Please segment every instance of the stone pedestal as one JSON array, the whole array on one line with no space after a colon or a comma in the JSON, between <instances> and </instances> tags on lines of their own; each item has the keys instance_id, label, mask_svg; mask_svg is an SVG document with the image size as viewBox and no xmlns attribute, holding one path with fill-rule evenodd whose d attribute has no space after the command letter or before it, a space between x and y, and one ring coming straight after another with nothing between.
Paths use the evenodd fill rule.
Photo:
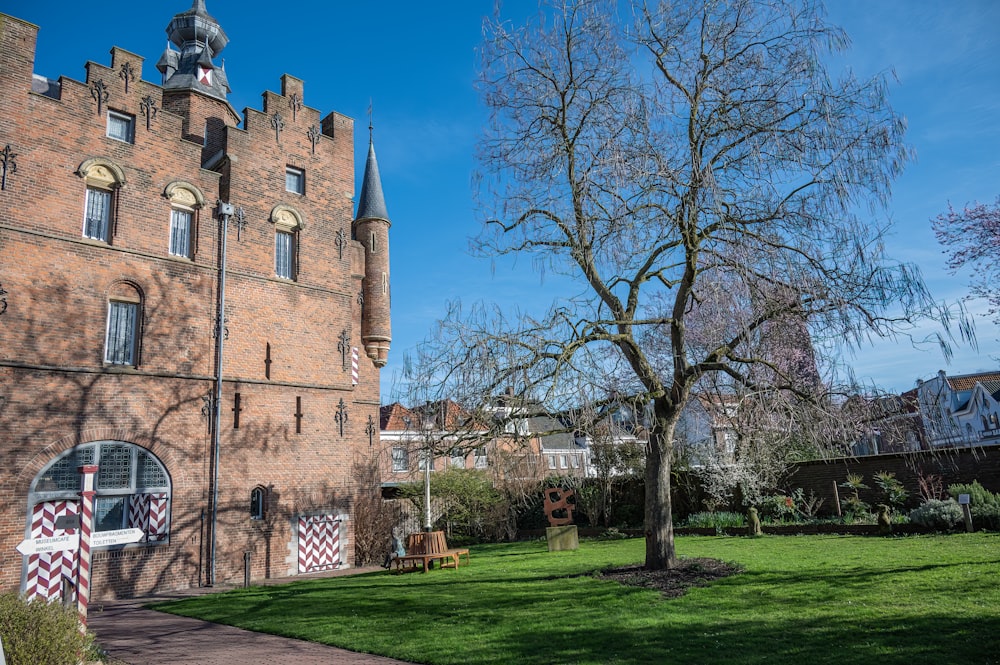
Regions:
<instances>
[{"instance_id":1,"label":"stone pedestal","mask_svg":"<svg viewBox=\"0 0 1000 665\"><path fill-rule=\"evenodd\" d=\"M578 549L579 545L577 525L565 525L567 526L549 527L546 528L546 535L549 551L574 550Z\"/></svg>"}]
</instances>

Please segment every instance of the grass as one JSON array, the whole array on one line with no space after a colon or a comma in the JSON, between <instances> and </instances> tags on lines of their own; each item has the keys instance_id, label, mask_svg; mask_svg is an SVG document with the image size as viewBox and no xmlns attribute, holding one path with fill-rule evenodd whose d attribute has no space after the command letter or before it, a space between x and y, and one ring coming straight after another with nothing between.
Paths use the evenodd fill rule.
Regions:
<instances>
[{"instance_id":1,"label":"grass","mask_svg":"<svg viewBox=\"0 0 1000 665\"><path fill-rule=\"evenodd\" d=\"M157 605L157 609L269 633L301 638L414 662L435 664L676 663L807 665L858 663L932 665L1000 663L1000 533L888 538L837 536L766 537L757 539L726 537L678 537L678 552L685 557L712 557L740 564L745 572L669 600L657 592L621 586L592 574L603 567L641 562L645 548L642 539L582 542L578 551L549 553L540 542L476 547L469 567L401 575L382 573L303 581L280 586L260 587Z\"/></svg>"}]
</instances>

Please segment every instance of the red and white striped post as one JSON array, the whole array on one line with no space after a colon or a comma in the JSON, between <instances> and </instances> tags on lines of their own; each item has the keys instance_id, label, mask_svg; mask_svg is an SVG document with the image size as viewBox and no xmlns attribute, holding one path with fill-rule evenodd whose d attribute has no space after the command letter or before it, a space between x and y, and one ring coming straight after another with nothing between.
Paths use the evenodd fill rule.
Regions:
<instances>
[{"instance_id":1,"label":"red and white striped post","mask_svg":"<svg viewBox=\"0 0 1000 665\"><path fill-rule=\"evenodd\" d=\"M78 468L82 478L82 485L80 509L81 520L77 575L77 602L81 631L86 632L87 615L90 593L91 571L91 536L93 527L94 509L94 481L98 469L98 465L85 465Z\"/></svg>"}]
</instances>

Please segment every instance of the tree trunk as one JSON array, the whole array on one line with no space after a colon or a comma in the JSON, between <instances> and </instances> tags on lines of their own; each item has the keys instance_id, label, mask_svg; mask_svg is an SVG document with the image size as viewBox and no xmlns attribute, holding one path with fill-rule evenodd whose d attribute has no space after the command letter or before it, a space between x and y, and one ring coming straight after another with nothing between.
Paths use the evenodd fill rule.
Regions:
<instances>
[{"instance_id":1,"label":"tree trunk","mask_svg":"<svg viewBox=\"0 0 1000 665\"><path fill-rule=\"evenodd\" d=\"M672 516L671 485L671 451L674 431L678 418L675 414L665 418L659 414L659 405L654 405L655 421L651 430L647 453L645 473L645 526L646 550L645 569L650 570L659 570L673 568L676 563L676 557Z\"/></svg>"}]
</instances>

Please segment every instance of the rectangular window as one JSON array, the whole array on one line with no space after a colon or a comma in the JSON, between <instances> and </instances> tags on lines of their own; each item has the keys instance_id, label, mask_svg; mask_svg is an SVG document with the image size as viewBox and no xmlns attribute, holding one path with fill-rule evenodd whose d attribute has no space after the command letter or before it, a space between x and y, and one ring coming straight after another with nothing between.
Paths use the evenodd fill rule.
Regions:
<instances>
[{"instance_id":1,"label":"rectangular window","mask_svg":"<svg viewBox=\"0 0 1000 665\"><path fill-rule=\"evenodd\" d=\"M557 468L556 461L556 455L548 455L547 457L548 465L548 469L552 470Z\"/></svg>"},{"instance_id":2,"label":"rectangular window","mask_svg":"<svg viewBox=\"0 0 1000 665\"><path fill-rule=\"evenodd\" d=\"M561 469L566 469L568 466L568 457L565 455L560 455L559 460Z\"/></svg>"},{"instance_id":3,"label":"rectangular window","mask_svg":"<svg viewBox=\"0 0 1000 665\"><path fill-rule=\"evenodd\" d=\"M286 189L287 191L299 194L304 194L304 172L303 170L291 167L286 167Z\"/></svg>"},{"instance_id":4,"label":"rectangular window","mask_svg":"<svg viewBox=\"0 0 1000 665\"><path fill-rule=\"evenodd\" d=\"M427 466L426 455L422 454L420 459L418 462L418 470L424 471ZM433 457L430 461L429 471L434 471L435 467L434 466L434 460Z\"/></svg>"},{"instance_id":5,"label":"rectangular window","mask_svg":"<svg viewBox=\"0 0 1000 665\"><path fill-rule=\"evenodd\" d=\"M129 365L134 365L138 304L130 302L112 301L109 304L106 344L105 362L112 364Z\"/></svg>"},{"instance_id":6,"label":"rectangular window","mask_svg":"<svg viewBox=\"0 0 1000 665\"><path fill-rule=\"evenodd\" d=\"M408 471L409 467L408 453L405 448L397 447L392 448L392 472L404 472Z\"/></svg>"},{"instance_id":7,"label":"rectangular window","mask_svg":"<svg viewBox=\"0 0 1000 665\"><path fill-rule=\"evenodd\" d=\"M134 143L134 118L128 115L112 111L108 111L107 124L107 136L114 139L129 143Z\"/></svg>"},{"instance_id":8,"label":"rectangular window","mask_svg":"<svg viewBox=\"0 0 1000 665\"><path fill-rule=\"evenodd\" d=\"M86 207L83 233L84 237L108 242L109 238L112 198L112 192L89 187L86 191Z\"/></svg>"},{"instance_id":9,"label":"rectangular window","mask_svg":"<svg viewBox=\"0 0 1000 665\"><path fill-rule=\"evenodd\" d=\"M125 512L125 496L100 496L95 499L93 530L97 532L117 530L123 528Z\"/></svg>"},{"instance_id":10,"label":"rectangular window","mask_svg":"<svg viewBox=\"0 0 1000 665\"><path fill-rule=\"evenodd\" d=\"M193 214L189 211L174 209L171 213L170 238L170 244L169 251L171 255L190 258L192 218Z\"/></svg>"},{"instance_id":11,"label":"rectangular window","mask_svg":"<svg viewBox=\"0 0 1000 665\"><path fill-rule=\"evenodd\" d=\"M487 451L485 447L480 447L475 450L474 459L474 465L476 469L483 469L488 467Z\"/></svg>"},{"instance_id":12,"label":"rectangular window","mask_svg":"<svg viewBox=\"0 0 1000 665\"><path fill-rule=\"evenodd\" d=\"M456 468L465 468L465 456L460 453L453 453L451 457L451 467Z\"/></svg>"},{"instance_id":13,"label":"rectangular window","mask_svg":"<svg viewBox=\"0 0 1000 665\"><path fill-rule=\"evenodd\" d=\"M294 266L295 238L294 233L280 230L276 232L275 257L275 269L277 276L287 279L295 279Z\"/></svg>"}]
</instances>

